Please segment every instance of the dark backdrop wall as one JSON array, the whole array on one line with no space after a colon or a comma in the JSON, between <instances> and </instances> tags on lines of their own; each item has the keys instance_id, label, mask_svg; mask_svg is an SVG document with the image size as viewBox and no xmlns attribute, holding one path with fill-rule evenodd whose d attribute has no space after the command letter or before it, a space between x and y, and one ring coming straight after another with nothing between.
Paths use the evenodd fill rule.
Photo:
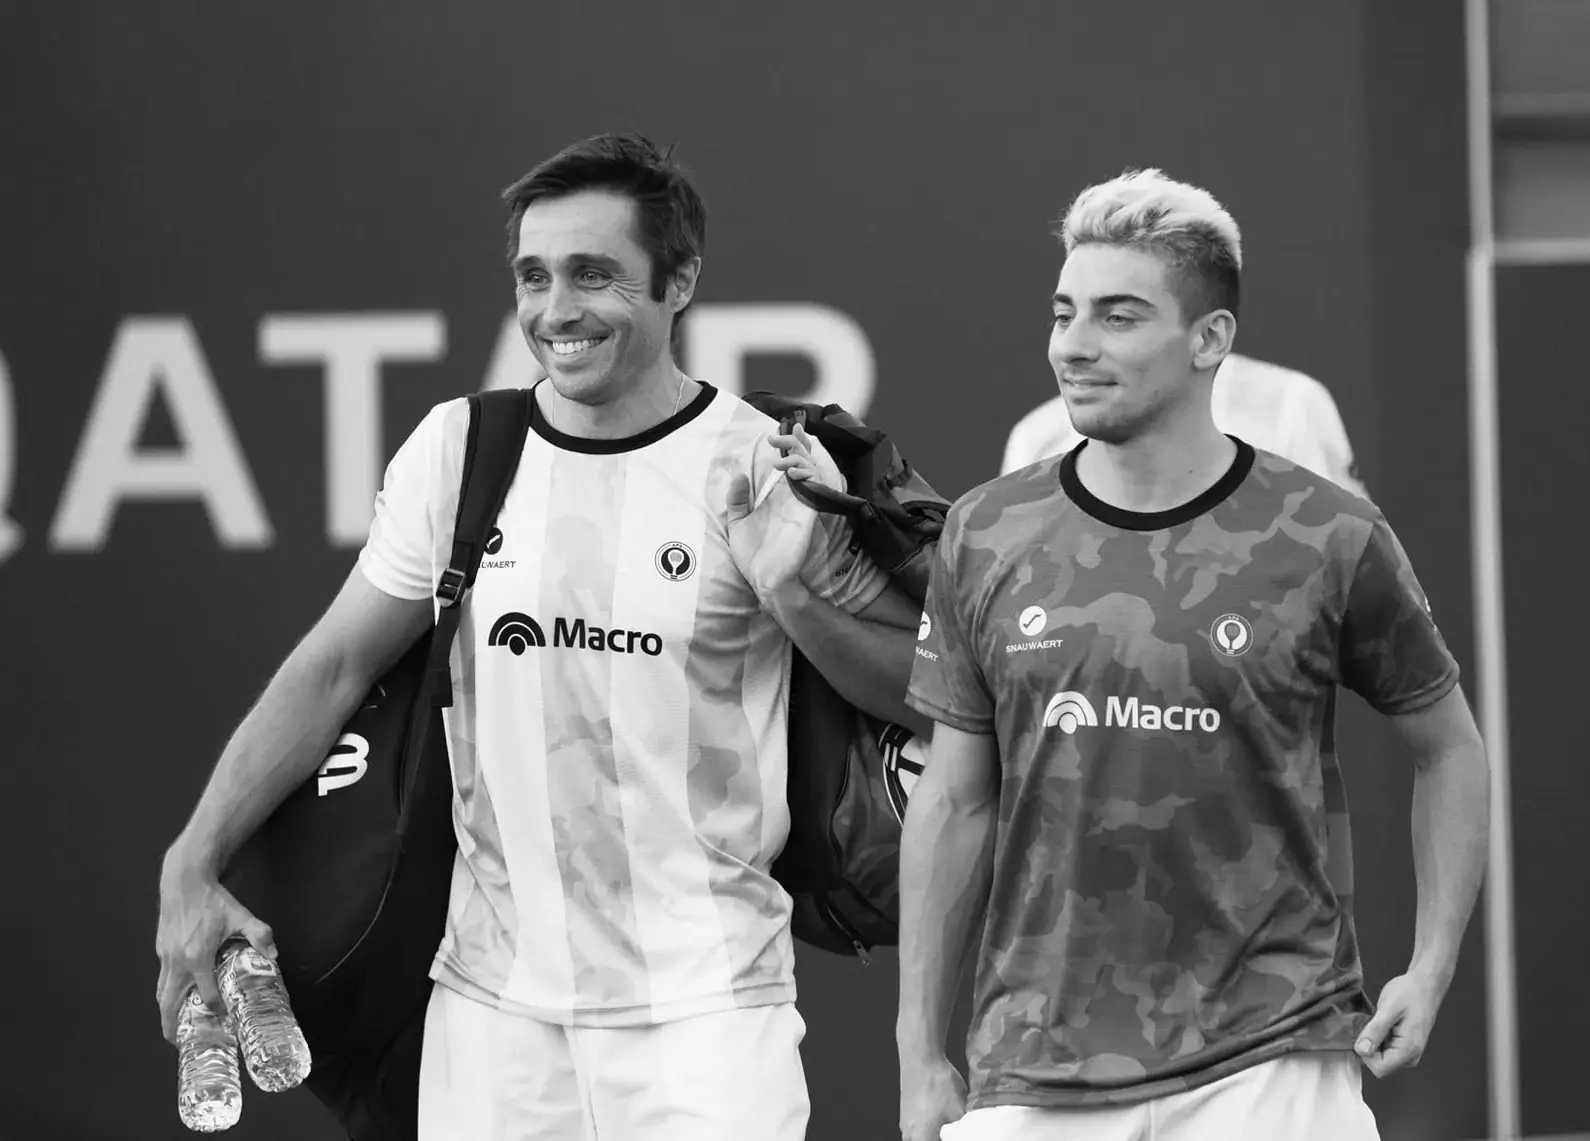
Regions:
<instances>
[{"instance_id":1,"label":"dark backdrop wall","mask_svg":"<svg viewBox=\"0 0 1590 1141\"><path fill-rule=\"evenodd\" d=\"M194 6L33 7L13 13L0 55L0 241L6 290L0 309L0 696L8 792L0 798L0 850L10 914L0 952L9 1061L0 1070L0 1135L38 1141L183 1136L173 1111L174 1055L157 1034L152 946L157 865L238 717L350 568L379 468L426 408L521 367L501 328L511 308L497 190L561 144L603 129L640 129L680 147L710 202L710 253L687 353L717 384L822 390L891 429L938 486L955 494L994 474L1009 423L1054 390L1043 352L1058 249L1046 231L1078 188L1136 164L1212 188L1242 224L1248 253L1241 349L1312 372L1334 390L1371 486L1413 554L1455 652L1471 671L1463 385L1462 29L1458 11L1443 3L1039 4L918 7L819 0L786 11L717 3L594 10L496 2L450 11L410 3L272 6L268 17ZM894 1136L893 956L868 967L808 950L799 963L816 1138L846 1141ZM1342 719L1358 850L1360 925L1373 988L1405 965L1413 926L1407 766L1359 702L1348 700ZM1389 1139L1479 1137L1485 1121L1482 961L1477 923L1425 1066L1368 1090ZM248 1092L238 1138L333 1136L311 1097Z\"/></svg>"}]
</instances>

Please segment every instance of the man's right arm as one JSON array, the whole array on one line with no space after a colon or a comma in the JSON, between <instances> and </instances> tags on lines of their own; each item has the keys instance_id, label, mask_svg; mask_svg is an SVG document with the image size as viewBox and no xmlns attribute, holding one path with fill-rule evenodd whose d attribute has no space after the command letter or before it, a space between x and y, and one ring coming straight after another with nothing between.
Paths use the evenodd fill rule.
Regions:
<instances>
[{"instance_id":1,"label":"man's right arm","mask_svg":"<svg viewBox=\"0 0 1590 1141\"><path fill-rule=\"evenodd\" d=\"M165 869L217 877L240 845L324 760L340 729L372 685L409 648L432 621L432 601L398 599L374 587L356 566L326 612L285 660L227 744L185 828L166 854Z\"/></svg>"},{"instance_id":2,"label":"man's right arm","mask_svg":"<svg viewBox=\"0 0 1590 1141\"><path fill-rule=\"evenodd\" d=\"M935 727L927 764L910 798L901 844L900 1000L896 1033L902 1079L901 1132L906 1141L938 1137L938 1127L959 1117L964 1105L964 1090L946 1055L948 1025L962 969L972 949L978 919L984 915L992 882L993 840L996 828L999 779L996 739L989 735L966 732L941 723Z\"/></svg>"},{"instance_id":3,"label":"man's right arm","mask_svg":"<svg viewBox=\"0 0 1590 1141\"><path fill-rule=\"evenodd\" d=\"M181 1003L191 985L218 1011L220 1001L213 973L218 945L237 931L264 953L274 954L270 931L221 886L218 879L234 852L321 763L339 731L373 683L393 665L432 622L432 601L399 599L380 590L356 566L322 618L290 654L228 742L186 826L165 854L160 877L160 917L156 948L162 964L156 994L166 1038L173 1041Z\"/></svg>"}]
</instances>

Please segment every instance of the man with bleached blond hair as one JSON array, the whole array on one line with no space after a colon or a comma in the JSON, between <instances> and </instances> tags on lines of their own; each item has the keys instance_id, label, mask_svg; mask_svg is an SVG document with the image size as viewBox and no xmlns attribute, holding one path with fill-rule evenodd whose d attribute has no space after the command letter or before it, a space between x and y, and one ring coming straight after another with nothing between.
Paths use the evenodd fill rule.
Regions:
<instances>
[{"instance_id":1,"label":"man with bleached blond hair","mask_svg":"<svg viewBox=\"0 0 1590 1141\"><path fill-rule=\"evenodd\" d=\"M902 851L899 1043L903 1141L1274 1141L1371 1141L1379 1133L1361 1092L1361 1066L1382 1077L1419 1059L1450 981L1485 865L1488 767L1456 669L1405 553L1381 512L1323 476L1220 429L1210 391L1235 339L1242 250L1237 224L1210 194L1147 169L1084 190L1066 214L1048 355L1079 442L1060 455L1021 467L963 495L948 516L923 617L908 702L936 722L929 760L909 802ZM1412 828L1419 903L1412 960L1373 1005L1366 994L1351 906L1351 857L1334 725L1338 685L1355 690L1391 722L1416 767ZM954 985L977 929L982 929L967 1051L970 1092L944 1053Z\"/></svg>"}]
</instances>

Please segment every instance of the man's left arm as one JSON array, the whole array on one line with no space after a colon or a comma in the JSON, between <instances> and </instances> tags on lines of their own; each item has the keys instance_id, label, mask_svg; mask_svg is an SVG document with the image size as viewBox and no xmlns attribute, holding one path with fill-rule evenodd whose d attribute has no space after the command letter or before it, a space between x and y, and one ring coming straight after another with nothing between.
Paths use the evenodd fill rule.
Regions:
<instances>
[{"instance_id":1,"label":"man's left arm","mask_svg":"<svg viewBox=\"0 0 1590 1141\"><path fill-rule=\"evenodd\" d=\"M1402 547L1383 517L1377 517L1355 567L1341 635L1341 680L1387 717L1405 746L1416 769L1411 822L1417 893L1415 942L1408 970L1385 985L1375 1014L1358 1038L1357 1052L1377 1078L1419 1061L1454 972L1462 938L1473 908L1485 869L1489 820L1489 772L1483 744L1458 681L1458 668L1436 625L1430 605Z\"/></svg>"},{"instance_id":2,"label":"man's left arm","mask_svg":"<svg viewBox=\"0 0 1590 1141\"><path fill-rule=\"evenodd\" d=\"M797 579L771 593L764 602L774 618L803 654L847 701L873 716L905 726L924 740L932 735L932 722L904 703L913 663L921 610L892 584L854 615L819 596Z\"/></svg>"},{"instance_id":3,"label":"man's left arm","mask_svg":"<svg viewBox=\"0 0 1590 1141\"><path fill-rule=\"evenodd\" d=\"M765 490L753 505L750 480L740 476L731 490L728 511L730 540L736 561L756 591L762 605L827 681L851 704L872 715L904 726L925 739L932 734L932 722L905 703L921 612L855 544L850 526L842 516L818 513L794 495L789 482L812 480L837 489L845 483L832 459L798 424L789 435L770 434Z\"/></svg>"},{"instance_id":4,"label":"man's left arm","mask_svg":"<svg viewBox=\"0 0 1590 1141\"><path fill-rule=\"evenodd\" d=\"M1359 1054L1377 1078L1418 1062L1454 974L1462 938L1477 898L1486 866L1489 819L1489 770L1482 740L1461 688L1455 687L1428 708L1388 717L1415 766L1411 826L1417 897L1413 955L1407 972L1386 985L1375 1017L1360 1037Z\"/></svg>"}]
</instances>

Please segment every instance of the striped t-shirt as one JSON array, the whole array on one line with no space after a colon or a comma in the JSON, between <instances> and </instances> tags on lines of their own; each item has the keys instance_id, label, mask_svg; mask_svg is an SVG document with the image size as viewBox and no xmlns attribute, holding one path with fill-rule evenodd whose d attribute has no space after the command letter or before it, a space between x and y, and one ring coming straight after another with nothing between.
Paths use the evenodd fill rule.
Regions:
<instances>
[{"instance_id":1,"label":"striped t-shirt","mask_svg":"<svg viewBox=\"0 0 1590 1141\"><path fill-rule=\"evenodd\" d=\"M519 467L465 610L453 655L454 703L445 718L454 778L454 820L459 842L447 927L432 973L440 983L507 1010L570 1025L643 1025L742 1006L791 1001L795 992L788 898L769 871L787 836L786 725L791 642L760 604L731 556L724 507L732 477L749 475L754 503L801 512L766 438L776 423L734 396L706 386L690 405L643 435L614 440L577 439L555 431L537 409ZM450 553L468 411L460 399L434 408L389 465L360 565L373 585L400 598L429 598ZM853 549L848 524L821 515L801 577L817 594L853 613L871 603L886 585L882 571Z\"/></svg>"}]
</instances>

